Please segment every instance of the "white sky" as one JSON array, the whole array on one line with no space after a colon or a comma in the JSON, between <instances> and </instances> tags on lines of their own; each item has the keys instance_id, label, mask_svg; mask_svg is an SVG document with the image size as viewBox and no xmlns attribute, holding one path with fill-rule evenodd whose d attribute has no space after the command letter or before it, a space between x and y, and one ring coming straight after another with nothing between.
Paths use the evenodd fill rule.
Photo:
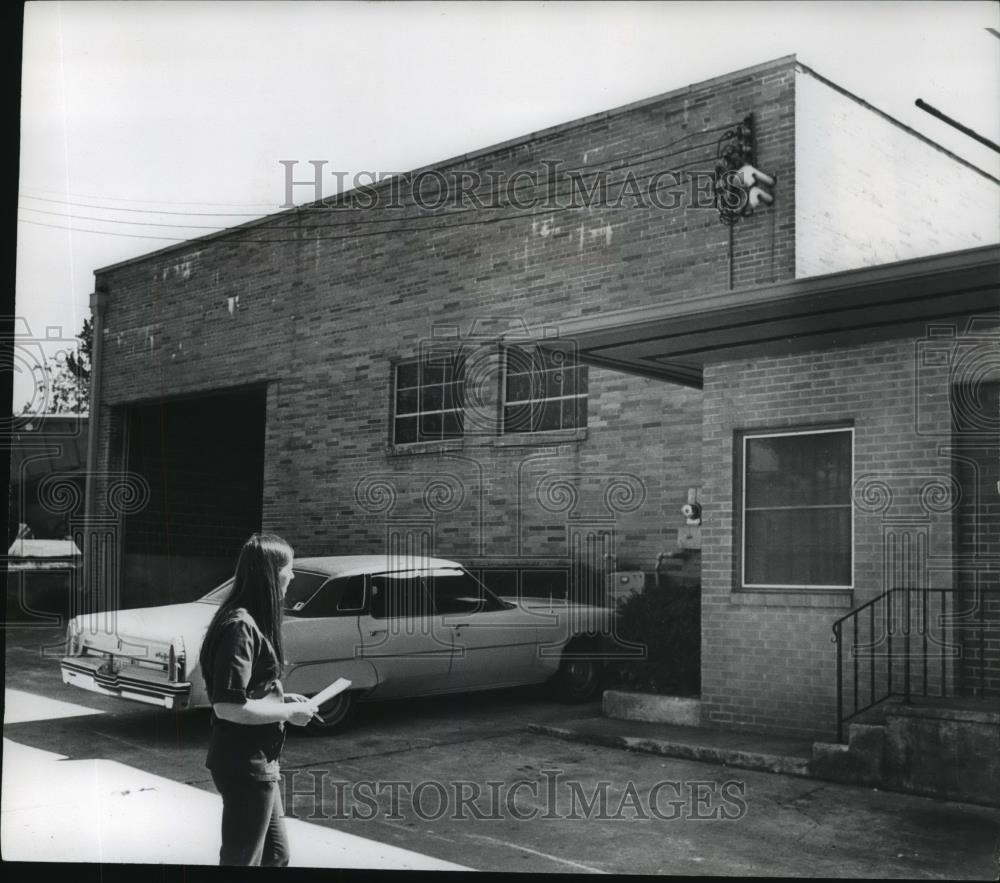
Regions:
<instances>
[{"instance_id":1,"label":"white sky","mask_svg":"<svg viewBox=\"0 0 1000 883\"><path fill-rule=\"evenodd\" d=\"M789 54L870 103L998 177L1000 156L913 106L918 96L994 142L1000 142L1000 40L984 28L1000 29L1000 5L993 2L860 2L623 3L397 3L313 2L28 3L25 8L16 308L36 337L55 325L67 336L77 333L87 313L94 269L172 244L155 236L188 238L212 231L179 224L232 226L248 216L216 217L209 212L271 213L284 202L283 158L301 161L299 178L309 175L308 159L328 159L327 170L393 172L407 170ZM15 371L14 410L30 398L30 379ZM297 188L296 201L307 201L308 188Z\"/></svg>"}]
</instances>

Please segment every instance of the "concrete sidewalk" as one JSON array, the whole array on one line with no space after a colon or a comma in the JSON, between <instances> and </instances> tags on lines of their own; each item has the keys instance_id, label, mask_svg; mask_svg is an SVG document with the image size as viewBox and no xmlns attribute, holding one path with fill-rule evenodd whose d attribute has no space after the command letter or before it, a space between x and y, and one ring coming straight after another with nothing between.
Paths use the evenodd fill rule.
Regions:
<instances>
[{"instance_id":1,"label":"concrete sidewalk","mask_svg":"<svg viewBox=\"0 0 1000 883\"><path fill-rule=\"evenodd\" d=\"M217 795L106 759L70 760L60 755L25 746L4 738L2 792L0 803L0 848L5 861L195 865L217 865L222 804ZM461 866L289 817L286 821L293 866L304 867L415 870L463 870Z\"/></svg>"}]
</instances>

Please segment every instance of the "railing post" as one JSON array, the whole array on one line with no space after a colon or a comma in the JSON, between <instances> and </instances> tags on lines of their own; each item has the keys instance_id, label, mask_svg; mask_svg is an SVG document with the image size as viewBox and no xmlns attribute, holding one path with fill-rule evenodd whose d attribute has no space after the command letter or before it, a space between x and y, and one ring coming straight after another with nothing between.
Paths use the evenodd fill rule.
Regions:
<instances>
[{"instance_id":1,"label":"railing post","mask_svg":"<svg viewBox=\"0 0 1000 883\"><path fill-rule=\"evenodd\" d=\"M941 662L941 688L942 696L948 696L946 666L946 655L942 647L940 654ZM940 603L941 615L941 621L945 622L946 595L945 590L940 590L941 599ZM952 627L952 635L954 632L954 627ZM947 640L951 640L950 634Z\"/></svg>"},{"instance_id":2,"label":"railing post","mask_svg":"<svg viewBox=\"0 0 1000 883\"><path fill-rule=\"evenodd\" d=\"M852 713L857 713L859 707L858 694L859 670L858 647L859 643L858 638L858 618L855 614L853 618L853 642L852 647L853 669L853 695L854 703Z\"/></svg>"},{"instance_id":3,"label":"railing post","mask_svg":"<svg viewBox=\"0 0 1000 883\"><path fill-rule=\"evenodd\" d=\"M922 611L921 616L922 644L922 654L923 696L928 697L928 604L927 602L928 590L926 586L921 588L921 599Z\"/></svg>"},{"instance_id":4,"label":"railing post","mask_svg":"<svg viewBox=\"0 0 1000 883\"><path fill-rule=\"evenodd\" d=\"M906 606L904 617L904 703L909 705L911 701L910 682L910 672L911 660L910 649L911 615L911 604L910 589L907 587L904 591L904 602Z\"/></svg>"},{"instance_id":5,"label":"railing post","mask_svg":"<svg viewBox=\"0 0 1000 883\"><path fill-rule=\"evenodd\" d=\"M893 672L894 668L893 649L893 630L894 628L892 620L893 614L893 591L891 588L885 597L885 626L887 637L888 665L887 678L887 692L888 696L893 696Z\"/></svg>"},{"instance_id":6,"label":"railing post","mask_svg":"<svg viewBox=\"0 0 1000 883\"><path fill-rule=\"evenodd\" d=\"M869 618L869 631L868 642L870 647L872 648L869 659L870 679L870 688L869 705L874 704L875 700L876 679L875 666L876 655L874 650L875 638L875 608L872 604L869 608L870 615Z\"/></svg>"},{"instance_id":7,"label":"railing post","mask_svg":"<svg viewBox=\"0 0 1000 883\"><path fill-rule=\"evenodd\" d=\"M837 700L837 739L838 743L843 741L843 692L842 659L842 645L841 622L837 621L834 625L833 628L837 650L836 690Z\"/></svg>"},{"instance_id":8,"label":"railing post","mask_svg":"<svg viewBox=\"0 0 1000 883\"><path fill-rule=\"evenodd\" d=\"M984 699L986 694L985 673L985 645L984 641L986 594L982 585L978 585L977 589L979 613L979 699Z\"/></svg>"}]
</instances>

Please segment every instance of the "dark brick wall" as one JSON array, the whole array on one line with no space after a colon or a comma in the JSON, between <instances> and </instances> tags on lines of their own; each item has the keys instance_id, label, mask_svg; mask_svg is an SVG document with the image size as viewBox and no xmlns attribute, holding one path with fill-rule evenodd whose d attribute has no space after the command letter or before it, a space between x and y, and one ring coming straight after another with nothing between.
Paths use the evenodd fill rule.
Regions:
<instances>
[{"instance_id":1,"label":"dark brick wall","mask_svg":"<svg viewBox=\"0 0 1000 883\"><path fill-rule=\"evenodd\" d=\"M712 170L722 130L753 113L760 161L781 178L782 190L772 209L747 219L731 232L710 206L638 207L627 197L617 207L492 209L435 218L415 207L294 211L100 272L97 282L110 290L105 333L104 416L108 408L259 383L267 386L262 524L287 536L300 554L380 551L391 534L429 543L436 552L457 557L577 558L605 566L616 556L652 571L658 553L674 551L687 489L700 483L701 394L697 391L592 368L587 430L541 435L499 436L483 427L460 442L393 450L389 444L393 361L417 357L430 341L454 339L478 366L474 384L480 414L496 413L500 381L494 356L498 337L540 336L564 319L794 276L793 109L794 62L787 58L438 166L442 170L544 170L546 161L606 168L611 182L623 180L622 156L641 181L664 169ZM98 453L104 466L115 466L117 454L103 419Z\"/></svg>"}]
</instances>

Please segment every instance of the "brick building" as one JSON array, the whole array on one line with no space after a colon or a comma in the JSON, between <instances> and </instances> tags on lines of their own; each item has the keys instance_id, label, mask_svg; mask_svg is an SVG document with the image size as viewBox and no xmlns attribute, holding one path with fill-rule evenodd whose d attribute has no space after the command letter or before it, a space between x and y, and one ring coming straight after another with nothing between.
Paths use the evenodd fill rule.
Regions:
<instances>
[{"instance_id":1,"label":"brick building","mask_svg":"<svg viewBox=\"0 0 1000 883\"><path fill-rule=\"evenodd\" d=\"M475 563L568 563L591 574L626 564L648 571L675 548L689 489L699 487L703 506L703 708L710 723L827 736L837 720L831 621L886 588L886 550L861 479L891 471L946 469L937 448L952 441L948 374L915 368L914 350L930 323L962 327L954 348L985 333L967 318L996 311L997 182L788 57L546 131L96 271L93 483L87 502L120 562L108 601L125 606L190 599L229 570L241 540L261 526L285 535L302 555L422 548ZM725 225L713 187L717 165L735 154L776 178L773 204ZM960 516L932 500L923 537L949 561ZM819 470L829 477L822 491L806 478ZM817 493L827 516L807 518ZM295 168L296 182L324 169ZM791 534L792 555L776 537Z\"/></svg>"}]
</instances>

